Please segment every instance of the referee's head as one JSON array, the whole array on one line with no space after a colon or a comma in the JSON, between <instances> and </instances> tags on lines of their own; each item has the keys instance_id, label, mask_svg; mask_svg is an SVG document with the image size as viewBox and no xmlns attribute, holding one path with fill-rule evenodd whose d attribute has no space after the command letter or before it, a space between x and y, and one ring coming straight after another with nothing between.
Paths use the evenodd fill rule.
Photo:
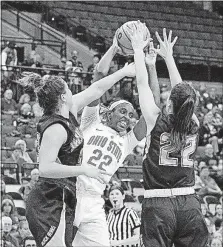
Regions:
<instances>
[{"instance_id":1,"label":"referee's head","mask_svg":"<svg viewBox=\"0 0 223 247\"><path fill-rule=\"evenodd\" d=\"M116 210L121 209L124 205L124 199L125 197L123 188L118 185L113 185L109 190L109 200L110 200L112 204L114 209Z\"/></svg>"}]
</instances>

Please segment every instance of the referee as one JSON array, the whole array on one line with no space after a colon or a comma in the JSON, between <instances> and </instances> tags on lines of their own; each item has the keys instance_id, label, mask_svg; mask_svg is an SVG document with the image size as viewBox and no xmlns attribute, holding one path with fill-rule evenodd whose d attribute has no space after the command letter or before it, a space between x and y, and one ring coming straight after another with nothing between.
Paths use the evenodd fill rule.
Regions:
<instances>
[{"instance_id":1,"label":"referee","mask_svg":"<svg viewBox=\"0 0 223 247\"><path fill-rule=\"evenodd\" d=\"M133 210L124 206L124 199L125 197L123 189L119 186L115 185L110 188L109 193L109 199L111 202L113 207L109 213L107 218L108 226L110 237L111 246L124 246L128 247L133 246L138 246L139 242L140 230L140 220L136 212Z\"/></svg>"}]
</instances>

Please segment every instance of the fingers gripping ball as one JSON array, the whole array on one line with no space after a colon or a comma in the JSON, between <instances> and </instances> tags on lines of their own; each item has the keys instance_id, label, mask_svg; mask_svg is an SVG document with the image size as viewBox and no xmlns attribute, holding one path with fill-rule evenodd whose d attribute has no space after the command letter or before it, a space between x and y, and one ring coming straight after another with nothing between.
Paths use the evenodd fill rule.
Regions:
<instances>
[{"instance_id":1,"label":"fingers gripping ball","mask_svg":"<svg viewBox=\"0 0 223 247\"><path fill-rule=\"evenodd\" d=\"M128 35L127 30L131 30L131 29L133 25L137 25L137 21L130 21L128 22L127 22L120 27L118 32L116 33L117 37L118 44L119 46L122 50L123 55L127 56L135 54L132 48L131 41ZM146 26L144 36L144 40L148 40L148 46L149 44L150 33L149 31L147 27Z\"/></svg>"}]
</instances>

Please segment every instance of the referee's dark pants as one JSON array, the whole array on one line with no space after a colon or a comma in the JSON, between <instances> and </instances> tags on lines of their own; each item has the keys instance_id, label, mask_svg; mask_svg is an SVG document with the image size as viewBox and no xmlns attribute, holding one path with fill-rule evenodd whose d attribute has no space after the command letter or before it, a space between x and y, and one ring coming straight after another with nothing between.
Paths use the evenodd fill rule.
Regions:
<instances>
[{"instance_id":1,"label":"referee's dark pants","mask_svg":"<svg viewBox=\"0 0 223 247\"><path fill-rule=\"evenodd\" d=\"M206 247L208 239L208 230L203 216L201 210L199 199L197 195L192 194L190 195L184 195L169 197L164 197L144 198L142 205L142 222L141 226L142 242L142 246L149 247L173 247L173 243L175 247Z\"/></svg>"}]
</instances>

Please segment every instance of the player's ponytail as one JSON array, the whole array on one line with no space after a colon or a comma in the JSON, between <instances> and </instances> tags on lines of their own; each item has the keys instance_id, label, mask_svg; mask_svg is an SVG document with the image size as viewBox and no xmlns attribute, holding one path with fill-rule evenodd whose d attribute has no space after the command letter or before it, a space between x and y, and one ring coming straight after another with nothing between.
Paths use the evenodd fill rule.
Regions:
<instances>
[{"instance_id":1,"label":"player's ponytail","mask_svg":"<svg viewBox=\"0 0 223 247\"><path fill-rule=\"evenodd\" d=\"M30 73L28 72L21 75L25 76L23 78L19 80L19 84L25 87L32 87L36 93L39 104L43 109L44 113L48 115L53 114L57 111L60 97L60 95L65 93L66 92L65 87L65 83L61 77L56 76L46 75L42 77L38 74L34 73Z\"/></svg>"},{"instance_id":2,"label":"player's ponytail","mask_svg":"<svg viewBox=\"0 0 223 247\"><path fill-rule=\"evenodd\" d=\"M19 79L19 84L25 87L32 87L37 93L38 89L40 89L44 84L44 83L41 76L39 74L30 72L23 72L22 74L23 78L21 79Z\"/></svg>"},{"instance_id":3,"label":"player's ponytail","mask_svg":"<svg viewBox=\"0 0 223 247\"><path fill-rule=\"evenodd\" d=\"M194 113L196 100L196 95L192 87L189 85L185 83L181 83L181 84L176 85L173 89L170 96L170 100L172 100L173 104L173 126L171 132L170 139L171 145L170 149L176 151L178 151L182 149L185 145L186 140L186 136L189 134L191 127L191 121L193 113Z\"/></svg>"}]
</instances>

